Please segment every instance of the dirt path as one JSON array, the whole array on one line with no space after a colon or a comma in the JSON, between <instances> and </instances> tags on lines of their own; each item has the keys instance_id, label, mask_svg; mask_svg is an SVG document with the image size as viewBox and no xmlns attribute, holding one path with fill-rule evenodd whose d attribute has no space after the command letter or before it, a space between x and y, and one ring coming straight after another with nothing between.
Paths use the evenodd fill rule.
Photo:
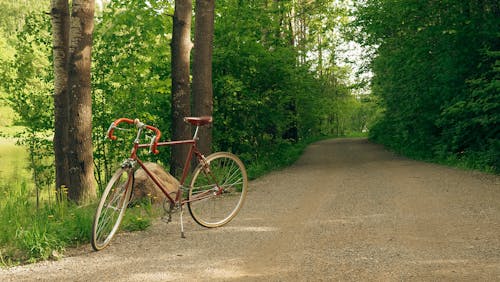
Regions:
<instances>
[{"instance_id":1,"label":"dirt path","mask_svg":"<svg viewBox=\"0 0 500 282\"><path fill-rule=\"evenodd\" d=\"M251 183L247 200L240 214L227 226L217 229L205 229L197 226L188 216L187 239L180 239L178 222L168 223L158 222L149 231L119 235L110 247L100 252L92 252L90 246L71 251L72 256L58 261L0 270L0 281L20 280L73 281L159 281L182 280L304 281L500 281L500 177L472 172L467 172L400 158L363 139L340 139L324 141L311 145L300 160L290 168L265 176Z\"/></svg>"}]
</instances>

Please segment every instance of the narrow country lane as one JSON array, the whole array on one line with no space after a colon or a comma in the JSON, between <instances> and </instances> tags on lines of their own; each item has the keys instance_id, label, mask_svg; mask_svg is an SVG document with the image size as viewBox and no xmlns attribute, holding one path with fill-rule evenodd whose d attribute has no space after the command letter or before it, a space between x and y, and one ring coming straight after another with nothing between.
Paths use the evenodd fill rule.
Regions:
<instances>
[{"instance_id":1,"label":"narrow country lane","mask_svg":"<svg viewBox=\"0 0 500 282\"><path fill-rule=\"evenodd\" d=\"M70 256L58 261L52 261L0 270L0 281L229 281L487 281L500 281L500 177L414 161L399 157L364 139L334 139L311 144L297 163L286 169L272 173L250 183L250 191L239 215L227 226L216 229L207 229L197 226L186 213L186 239L181 239L177 214L172 223L157 222L148 231L122 234L116 237L110 247L100 252L92 252L90 245L69 251Z\"/></svg>"}]
</instances>

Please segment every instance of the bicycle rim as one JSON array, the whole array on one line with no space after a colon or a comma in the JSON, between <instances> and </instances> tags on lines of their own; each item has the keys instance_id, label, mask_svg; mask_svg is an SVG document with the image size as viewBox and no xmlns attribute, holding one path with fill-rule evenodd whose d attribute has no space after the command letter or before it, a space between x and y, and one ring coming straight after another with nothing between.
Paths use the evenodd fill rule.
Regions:
<instances>
[{"instance_id":1,"label":"bicycle rim","mask_svg":"<svg viewBox=\"0 0 500 282\"><path fill-rule=\"evenodd\" d=\"M199 224L206 227L219 227L229 222L239 211L244 201L246 195L248 183L247 174L244 166L240 159L233 154L222 152L211 154L205 159L208 164L208 169L200 164L195 171L191 183L188 199L188 208L194 220ZM218 187L223 188L223 193L216 195Z\"/></svg>"},{"instance_id":2,"label":"bicycle rim","mask_svg":"<svg viewBox=\"0 0 500 282\"><path fill-rule=\"evenodd\" d=\"M118 229L128 204L131 191L130 187L132 183L132 175L130 171L122 168L115 173L111 179L103 193L94 218L91 246L97 251L103 249L108 245Z\"/></svg>"}]
</instances>

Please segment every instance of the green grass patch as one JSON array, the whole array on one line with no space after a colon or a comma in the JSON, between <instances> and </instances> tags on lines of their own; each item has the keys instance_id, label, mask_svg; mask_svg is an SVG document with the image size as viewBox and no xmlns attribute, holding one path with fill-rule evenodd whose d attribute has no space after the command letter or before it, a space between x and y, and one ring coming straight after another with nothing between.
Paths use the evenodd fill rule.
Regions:
<instances>
[{"instance_id":1,"label":"green grass patch","mask_svg":"<svg viewBox=\"0 0 500 282\"><path fill-rule=\"evenodd\" d=\"M0 224L2 228L0 235L0 265L6 266L52 258L57 259L67 247L89 242L91 232L93 215L95 211L95 206L78 207L66 201L56 202L55 191L46 187L40 190L41 200L38 209L36 203L36 193L30 172L27 168L28 162L28 153L23 147L15 145L15 140L11 138L0 138L0 198Z\"/></svg>"},{"instance_id":2,"label":"green grass patch","mask_svg":"<svg viewBox=\"0 0 500 282\"><path fill-rule=\"evenodd\" d=\"M151 199L147 198L144 198L133 203L129 203L129 207L127 209L123 220L121 224L121 230L132 232L133 231L138 231L147 229L151 225L154 218L157 218L163 215L163 208L161 208L161 204L152 204Z\"/></svg>"},{"instance_id":3,"label":"green grass patch","mask_svg":"<svg viewBox=\"0 0 500 282\"><path fill-rule=\"evenodd\" d=\"M149 213L145 212L142 208L133 207L128 209L127 210L121 225L121 230L128 231L128 232L144 230L151 226L153 216Z\"/></svg>"},{"instance_id":4,"label":"green grass patch","mask_svg":"<svg viewBox=\"0 0 500 282\"><path fill-rule=\"evenodd\" d=\"M8 182L0 186L3 195L0 208L2 231L0 235L0 262L5 266L42 260L59 258L65 248L89 242L91 231L93 215L95 211L95 206L79 207L64 200L60 202L54 201L50 203L46 201L37 209L32 190L24 181L20 184Z\"/></svg>"},{"instance_id":5,"label":"green grass patch","mask_svg":"<svg viewBox=\"0 0 500 282\"><path fill-rule=\"evenodd\" d=\"M16 115L13 109L10 107L1 103L2 102L0 99L0 128L8 127L12 126L12 121Z\"/></svg>"}]
</instances>

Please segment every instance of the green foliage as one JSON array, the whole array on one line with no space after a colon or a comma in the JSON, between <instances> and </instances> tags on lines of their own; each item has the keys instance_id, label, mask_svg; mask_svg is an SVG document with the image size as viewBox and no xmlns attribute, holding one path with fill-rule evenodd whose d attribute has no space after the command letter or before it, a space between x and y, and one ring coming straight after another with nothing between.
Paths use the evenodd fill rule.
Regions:
<instances>
[{"instance_id":1,"label":"green foliage","mask_svg":"<svg viewBox=\"0 0 500 282\"><path fill-rule=\"evenodd\" d=\"M41 228L37 225L33 225L32 229L25 230L21 227L17 230L15 238L18 240L19 248L25 251L27 256L29 257L29 261L33 262L39 259L45 260L48 259L53 252L60 252L63 248L53 234L47 232L46 228Z\"/></svg>"},{"instance_id":2,"label":"green foliage","mask_svg":"<svg viewBox=\"0 0 500 282\"><path fill-rule=\"evenodd\" d=\"M13 76L13 69L10 67L13 63L15 56L15 49L11 45L6 35L0 27L0 50L3 50L0 53L0 77L4 79L8 78ZM0 86L0 105L2 105L2 100L6 95L6 90L3 82Z\"/></svg>"},{"instance_id":3,"label":"green foliage","mask_svg":"<svg viewBox=\"0 0 500 282\"><path fill-rule=\"evenodd\" d=\"M495 145L499 139L498 123L500 112L498 106L498 80L494 65L498 57L494 55L499 49L498 43L499 9L495 1L484 1L472 3L457 0L437 1L420 1L414 0L403 3L394 0L362 1L357 7L355 26L360 29L360 41L366 45L378 46L376 56L372 58L372 67L374 74L372 85L373 93L378 96L385 110L381 118L371 131L372 138L396 150L415 157L427 159L432 158L445 159L454 158L459 160L472 156L484 170L498 170L498 145Z\"/></svg>"},{"instance_id":4,"label":"green foliage","mask_svg":"<svg viewBox=\"0 0 500 282\"><path fill-rule=\"evenodd\" d=\"M145 199L140 202L133 203L129 204L129 207L123 219L122 226L121 228L126 231L132 232L133 231L138 231L147 229L152 223L152 219L160 216L159 211L160 209L154 207L149 199Z\"/></svg>"},{"instance_id":5,"label":"green foliage","mask_svg":"<svg viewBox=\"0 0 500 282\"><path fill-rule=\"evenodd\" d=\"M16 51L15 59L11 62L10 67L13 73L9 76L4 77L6 81L5 86L10 104L19 116L18 123L35 132L42 132L52 127L52 97L53 79L52 75L50 18L46 15L38 13L34 13L27 16L22 31L17 34L17 39L15 47Z\"/></svg>"},{"instance_id":6,"label":"green foliage","mask_svg":"<svg viewBox=\"0 0 500 282\"><path fill-rule=\"evenodd\" d=\"M334 9L330 1L318 1L310 6L284 1L267 5L263 2L247 3L228 0L218 3L219 14L216 18L213 64L214 74L214 143L216 150L228 150L239 154L247 164L252 165L270 159L277 150L305 139L325 135L343 135L364 127L366 116L361 114L361 102L351 94L351 90L346 86L347 74L345 70L336 66L334 61L335 43L322 44L316 40L318 34L334 34L335 19L341 19L346 13L340 9ZM301 21L306 12L311 14L307 27L314 36L307 36L290 27L293 23ZM319 54L318 48L331 55L327 58L316 59L307 59L306 53Z\"/></svg>"},{"instance_id":7,"label":"green foliage","mask_svg":"<svg viewBox=\"0 0 500 282\"><path fill-rule=\"evenodd\" d=\"M31 189L26 182L17 183L13 180L4 180L0 185L2 196L0 200L0 222L2 229L0 236L0 261L4 264L15 264L23 262L31 262L48 259L58 259L66 247L88 242L90 238L93 214L96 206L78 207L64 200L55 203L55 190L49 191L49 201L45 200L43 205L37 208Z\"/></svg>"},{"instance_id":8,"label":"green foliage","mask_svg":"<svg viewBox=\"0 0 500 282\"><path fill-rule=\"evenodd\" d=\"M214 98L214 150L229 150L241 155L248 164L268 155L274 146L296 142L303 138L320 135L345 134L363 127L358 123L366 123L366 115L360 114L362 103L350 94L350 90L343 82L348 75L329 58L322 65L312 62L299 62L308 48L315 52L316 37L312 37L298 47L291 43L294 35L287 22L293 21L291 14L296 4L290 2L276 3L268 6L263 3L244 3L230 0L217 3L213 66ZM156 1L154 7L141 1L113 1L107 6L102 15L97 21L94 45L94 135L96 164L102 173L97 176L102 187L113 171L113 165L125 157L121 152L126 152L132 136L120 138L118 142L102 142L102 136L113 119L123 116L140 118L159 127L168 139L170 124L170 55L169 44L171 25L170 16L173 8L168 1ZM311 11L305 5L300 8L316 14L311 28L316 34L325 31L333 32L334 22L324 15L346 15L334 9L329 1L319 1ZM158 157L166 163L169 156L167 151ZM331 53L334 45L323 44L323 48Z\"/></svg>"},{"instance_id":9,"label":"green foliage","mask_svg":"<svg viewBox=\"0 0 500 282\"><path fill-rule=\"evenodd\" d=\"M131 141L122 139L117 142L110 143L104 141L104 134L112 121L120 117L138 118L147 123L161 128L165 136L169 136L170 120L170 52L169 43L172 21L168 14L172 13L172 7L168 1L155 1L151 3L138 0L133 1L113 1L107 5L102 14L97 20L94 37L93 62L93 115L95 156L97 169L102 175L97 176L101 190L115 169L114 165L124 158L123 152L128 152ZM164 158L169 157L165 153L157 158Z\"/></svg>"},{"instance_id":10,"label":"green foliage","mask_svg":"<svg viewBox=\"0 0 500 282\"><path fill-rule=\"evenodd\" d=\"M20 1L4 0L0 0L0 9L2 12L2 16L0 19L0 30L4 30L8 36L15 33L23 28L25 16L34 12L39 12L48 7L50 2L47 0L26 0Z\"/></svg>"},{"instance_id":11,"label":"green foliage","mask_svg":"<svg viewBox=\"0 0 500 282\"><path fill-rule=\"evenodd\" d=\"M443 148L437 148L437 152L441 153L446 152L451 152L458 157L462 159L471 166L477 168L485 168L492 171L500 172L500 58L500 51L494 52L486 52L480 64L481 68L478 68L477 78L469 80L467 90L461 95L456 97L445 106L437 123L443 130L443 138L448 141L443 144Z\"/></svg>"},{"instance_id":12,"label":"green foliage","mask_svg":"<svg viewBox=\"0 0 500 282\"><path fill-rule=\"evenodd\" d=\"M34 12L27 15L21 31L17 33L15 48L16 52L14 59L9 61L10 73L2 73L6 82L4 87L7 92L7 99L11 108L15 111L18 117L17 124L22 126L23 130L17 136L20 144L24 145L28 148L29 156L29 167L32 173L33 181L35 185L38 203L39 190L43 187L48 187L53 181L52 144L49 140L52 129L53 102L52 97L53 80L51 68L51 45L50 18L46 15L39 12Z\"/></svg>"}]
</instances>

